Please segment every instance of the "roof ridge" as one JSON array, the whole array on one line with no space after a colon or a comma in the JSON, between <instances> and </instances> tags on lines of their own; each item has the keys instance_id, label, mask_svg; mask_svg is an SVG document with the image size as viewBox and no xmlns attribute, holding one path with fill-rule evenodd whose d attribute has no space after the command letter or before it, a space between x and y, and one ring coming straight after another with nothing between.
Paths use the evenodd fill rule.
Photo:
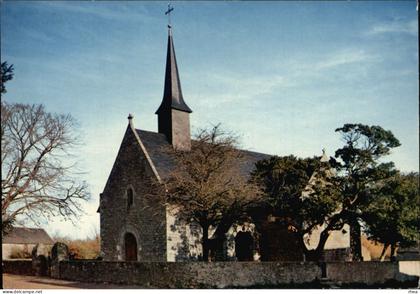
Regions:
<instances>
[{"instance_id":1,"label":"roof ridge","mask_svg":"<svg viewBox=\"0 0 420 294\"><path fill-rule=\"evenodd\" d=\"M246 152L251 153L270 156L276 156L274 155L257 151L250 150L241 148L237 148L237 150ZM145 132L158 135L165 136L164 134L153 131L141 129L137 129L136 127L136 131ZM192 139L192 141L197 141L193 139Z\"/></svg>"},{"instance_id":2,"label":"roof ridge","mask_svg":"<svg viewBox=\"0 0 420 294\"><path fill-rule=\"evenodd\" d=\"M149 165L152 170L152 171L159 183L163 183L162 182L161 178L157 170L155 165L152 160L148 152L141 139L140 138L139 134L134 126L131 119L130 121L129 119L129 126L131 129L140 148L143 152L146 158L146 160L149 164Z\"/></svg>"},{"instance_id":3,"label":"roof ridge","mask_svg":"<svg viewBox=\"0 0 420 294\"><path fill-rule=\"evenodd\" d=\"M157 134L164 136L165 136L165 134L153 131L148 130L140 129L135 128L136 131L146 132L150 133Z\"/></svg>"},{"instance_id":4,"label":"roof ridge","mask_svg":"<svg viewBox=\"0 0 420 294\"><path fill-rule=\"evenodd\" d=\"M12 229L12 230L15 229L20 229L35 230L42 230L46 231L45 230L44 228L38 228L24 227L17 227L13 226Z\"/></svg>"}]
</instances>

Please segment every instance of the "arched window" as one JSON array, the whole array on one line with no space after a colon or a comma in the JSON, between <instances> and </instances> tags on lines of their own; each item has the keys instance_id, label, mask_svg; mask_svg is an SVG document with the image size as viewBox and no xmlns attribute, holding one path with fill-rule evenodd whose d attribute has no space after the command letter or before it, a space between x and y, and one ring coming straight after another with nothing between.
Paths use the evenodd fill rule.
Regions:
<instances>
[{"instance_id":1,"label":"arched window","mask_svg":"<svg viewBox=\"0 0 420 294\"><path fill-rule=\"evenodd\" d=\"M133 194L133 190L132 188L128 188L127 191L127 209L129 209L133 204L133 200L134 202L133 197L134 197Z\"/></svg>"}]
</instances>

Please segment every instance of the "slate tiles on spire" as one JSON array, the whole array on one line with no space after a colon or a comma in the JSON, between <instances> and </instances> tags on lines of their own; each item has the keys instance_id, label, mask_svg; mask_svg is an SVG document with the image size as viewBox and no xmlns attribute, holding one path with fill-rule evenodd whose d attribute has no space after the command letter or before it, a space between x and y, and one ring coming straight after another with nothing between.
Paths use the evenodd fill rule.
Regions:
<instances>
[{"instance_id":1,"label":"slate tiles on spire","mask_svg":"<svg viewBox=\"0 0 420 294\"><path fill-rule=\"evenodd\" d=\"M162 102L156 113L157 114L164 110L175 109L191 113L192 111L185 102L183 98L181 86L174 47L171 29L169 26L168 33L168 41L167 52L166 67L165 78L164 93Z\"/></svg>"}]
</instances>

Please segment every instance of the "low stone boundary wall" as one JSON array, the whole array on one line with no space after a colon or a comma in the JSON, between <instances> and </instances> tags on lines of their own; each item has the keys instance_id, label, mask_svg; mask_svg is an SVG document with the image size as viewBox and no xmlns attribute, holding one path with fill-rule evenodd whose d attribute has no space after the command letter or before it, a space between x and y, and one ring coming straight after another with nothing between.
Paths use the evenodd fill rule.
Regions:
<instances>
[{"instance_id":1,"label":"low stone boundary wall","mask_svg":"<svg viewBox=\"0 0 420 294\"><path fill-rule=\"evenodd\" d=\"M196 288L275 287L275 286L296 288L305 287L317 288L323 285L343 285L361 287L365 286L400 285L409 281L411 285L417 285L420 274L420 261L407 263L402 266L397 262L338 262L320 263L308 262L304 263L282 262L215 262L211 263L197 262L120 262L98 261L60 261L58 278L85 282L114 283L143 286L145 288Z\"/></svg>"},{"instance_id":2,"label":"low stone boundary wall","mask_svg":"<svg viewBox=\"0 0 420 294\"><path fill-rule=\"evenodd\" d=\"M153 262L114 262L91 260L73 260L69 261L61 261L57 267L57 278L84 282L113 283L132 285L139 285L145 288L199 288L254 287L270 287L281 286L298 288L307 286L317 288L325 284L354 286L359 287L363 285L367 286L394 285L406 285L410 287L418 285L420 274L420 261L380 262L346 262L310 263L246 262L216 262L212 263L192 262L177 263ZM2 260L2 273L24 275L34 275L32 261L28 259L20 259L16 260ZM409 282L409 284L397 284Z\"/></svg>"},{"instance_id":3,"label":"low stone boundary wall","mask_svg":"<svg viewBox=\"0 0 420 294\"><path fill-rule=\"evenodd\" d=\"M326 264L326 275L329 280L338 281L344 284L348 284L352 283L369 285L374 284L382 284L391 280L399 281L399 267L397 262L380 262L372 261L370 262L331 262Z\"/></svg>"},{"instance_id":4,"label":"low stone boundary wall","mask_svg":"<svg viewBox=\"0 0 420 294\"><path fill-rule=\"evenodd\" d=\"M2 260L2 271L3 273L7 273L21 275L35 275L35 273L32 266L32 260L30 259L11 259L9 260Z\"/></svg>"},{"instance_id":5,"label":"low stone boundary wall","mask_svg":"<svg viewBox=\"0 0 420 294\"><path fill-rule=\"evenodd\" d=\"M212 263L196 262L181 262L175 263L153 262L115 262L99 261L95 262L77 261L60 261L60 279L76 280L86 282L100 282L142 285L147 288L210 288L243 287L285 284L299 284L308 283L321 279L321 268L315 263L288 263L266 262L216 262Z\"/></svg>"}]
</instances>

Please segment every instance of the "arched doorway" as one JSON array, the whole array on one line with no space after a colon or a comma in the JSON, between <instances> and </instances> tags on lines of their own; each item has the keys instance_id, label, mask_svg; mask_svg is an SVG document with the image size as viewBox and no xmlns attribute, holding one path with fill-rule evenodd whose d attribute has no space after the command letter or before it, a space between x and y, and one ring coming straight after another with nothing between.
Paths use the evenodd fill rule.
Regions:
<instances>
[{"instance_id":1,"label":"arched doorway","mask_svg":"<svg viewBox=\"0 0 420 294\"><path fill-rule=\"evenodd\" d=\"M253 254L254 240L250 232L241 231L239 232L238 232L235 238L235 254L236 256L238 261L252 261L253 259Z\"/></svg>"},{"instance_id":2,"label":"arched doorway","mask_svg":"<svg viewBox=\"0 0 420 294\"><path fill-rule=\"evenodd\" d=\"M124 237L125 249L125 260L128 261L137 261L137 244L136 239L134 235L130 233L126 233Z\"/></svg>"}]
</instances>

